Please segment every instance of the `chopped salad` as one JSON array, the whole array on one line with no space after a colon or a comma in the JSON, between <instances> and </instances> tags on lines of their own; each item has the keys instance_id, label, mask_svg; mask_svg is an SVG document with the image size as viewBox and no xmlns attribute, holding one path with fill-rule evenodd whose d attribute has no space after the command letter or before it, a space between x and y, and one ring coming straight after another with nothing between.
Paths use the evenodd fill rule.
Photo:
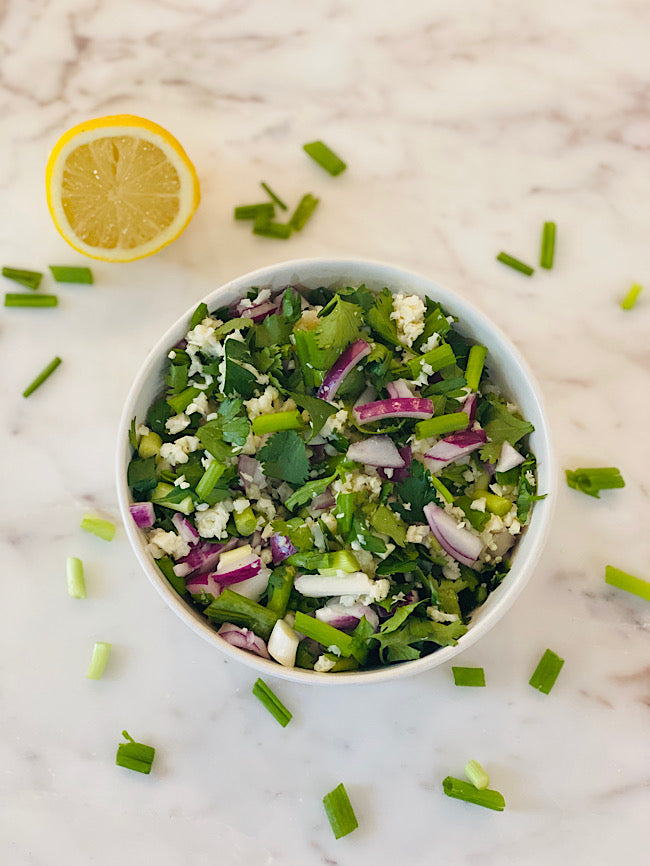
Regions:
<instances>
[{"instance_id":1,"label":"chopped salad","mask_svg":"<svg viewBox=\"0 0 650 866\"><path fill-rule=\"evenodd\" d=\"M470 617L508 573L511 557L536 499L536 461L526 444L533 427L488 378L489 353L457 331L456 320L432 299L384 288L380 293L361 285L336 289L252 288L237 304L210 311L202 302L192 316L187 335L168 352L164 389L141 422L133 420L129 434L133 455L128 468L132 518L146 535L148 551L177 593L205 616L226 642L282 664L325 672L372 668L415 659L457 642L466 631Z\"/></svg>"}]
</instances>

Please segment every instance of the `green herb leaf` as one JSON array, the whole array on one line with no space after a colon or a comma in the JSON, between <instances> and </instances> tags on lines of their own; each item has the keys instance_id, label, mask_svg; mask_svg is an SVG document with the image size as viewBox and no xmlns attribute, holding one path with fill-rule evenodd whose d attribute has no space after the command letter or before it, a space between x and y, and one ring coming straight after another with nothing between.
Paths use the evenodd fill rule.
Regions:
<instances>
[{"instance_id":1,"label":"green herb leaf","mask_svg":"<svg viewBox=\"0 0 650 866\"><path fill-rule=\"evenodd\" d=\"M322 311L318 326L313 331L314 337L318 346L322 349L333 349L339 353L355 340L359 338L362 321L361 311L358 305L347 302L337 295L333 301Z\"/></svg>"},{"instance_id":2,"label":"green herb leaf","mask_svg":"<svg viewBox=\"0 0 650 866\"><path fill-rule=\"evenodd\" d=\"M533 425L508 409L503 399L494 394L486 394L481 418L489 442L480 449L480 456L483 461L494 463L498 461L503 443L507 441L514 445L525 436L535 430Z\"/></svg>"},{"instance_id":3,"label":"green herb leaf","mask_svg":"<svg viewBox=\"0 0 650 866\"><path fill-rule=\"evenodd\" d=\"M431 483L431 477L429 472L420 461L415 460L411 463L409 476L395 486L401 503L399 510L403 518L409 522L426 522L423 510L424 506L431 502L435 501L435 489ZM403 507L403 503L411 503L411 510L407 511Z\"/></svg>"},{"instance_id":4,"label":"green herb leaf","mask_svg":"<svg viewBox=\"0 0 650 866\"><path fill-rule=\"evenodd\" d=\"M258 453L257 457L264 466L265 474L270 477L286 481L290 483L300 485L304 484L309 475L310 466L306 451L305 443L294 430L273 433L267 442Z\"/></svg>"},{"instance_id":5,"label":"green herb leaf","mask_svg":"<svg viewBox=\"0 0 650 866\"><path fill-rule=\"evenodd\" d=\"M288 394L300 408L305 410L309 413L310 419L311 434L310 439L319 434L323 427L327 419L338 411L337 407L319 398L293 391L289 391Z\"/></svg>"},{"instance_id":6,"label":"green herb leaf","mask_svg":"<svg viewBox=\"0 0 650 866\"><path fill-rule=\"evenodd\" d=\"M308 482L297 490L286 500L285 504L288 509L292 511L299 506L308 504L317 496L325 492L326 488L337 478L337 472L323 479L318 479Z\"/></svg>"},{"instance_id":7,"label":"green herb leaf","mask_svg":"<svg viewBox=\"0 0 650 866\"><path fill-rule=\"evenodd\" d=\"M385 287L377 297L373 305L366 313L366 320L370 326L376 333L380 337L392 345L399 346L401 345L397 335L397 330L396 321L390 317L394 310L393 303L393 293Z\"/></svg>"}]
</instances>

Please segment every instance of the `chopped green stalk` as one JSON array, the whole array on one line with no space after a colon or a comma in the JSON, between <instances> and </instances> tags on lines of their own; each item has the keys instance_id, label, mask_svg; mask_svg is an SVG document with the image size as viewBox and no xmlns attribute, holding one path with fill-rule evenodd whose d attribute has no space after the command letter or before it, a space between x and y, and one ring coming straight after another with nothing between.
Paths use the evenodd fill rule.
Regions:
<instances>
[{"instance_id":1,"label":"chopped green stalk","mask_svg":"<svg viewBox=\"0 0 650 866\"><path fill-rule=\"evenodd\" d=\"M343 172L347 167L346 163L342 160L326 145L321 141L315 141L303 145L303 150L323 168L334 177Z\"/></svg>"},{"instance_id":2,"label":"chopped green stalk","mask_svg":"<svg viewBox=\"0 0 650 866\"><path fill-rule=\"evenodd\" d=\"M467 385L472 391L478 390L487 352L487 347L480 345L473 345L470 349L468 356L465 374Z\"/></svg>"},{"instance_id":3,"label":"chopped green stalk","mask_svg":"<svg viewBox=\"0 0 650 866\"><path fill-rule=\"evenodd\" d=\"M91 270L87 267L48 266L56 282L83 284L93 284L94 280Z\"/></svg>"},{"instance_id":4,"label":"chopped green stalk","mask_svg":"<svg viewBox=\"0 0 650 866\"><path fill-rule=\"evenodd\" d=\"M234 216L235 220L254 220L260 217L270 220L275 216L275 208L273 203L265 202L257 204L237 206L234 210Z\"/></svg>"},{"instance_id":5,"label":"chopped green stalk","mask_svg":"<svg viewBox=\"0 0 650 866\"><path fill-rule=\"evenodd\" d=\"M279 617L275 612L238 594L234 590L227 588L203 611L210 619L220 623L229 622L239 626L248 628L264 640L268 640L274 625Z\"/></svg>"},{"instance_id":6,"label":"chopped green stalk","mask_svg":"<svg viewBox=\"0 0 650 866\"><path fill-rule=\"evenodd\" d=\"M472 500L485 499L486 506L486 510L491 513L501 517L505 516L512 509L513 503L509 498L499 496L486 490L476 490L471 495Z\"/></svg>"},{"instance_id":7,"label":"chopped green stalk","mask_svg":"<svg viewBox=\"0 0 650 866\"><path fill-rule=\"evenodd\" d=\"M359 661L353 657L339 657L332 653L326 652L322 654L325 658L333 663L333 667L329 668L328 673L334 673L353 670L357 670L359 667Z\"/></svg>"},{"instance_id":8,"label":"chopped green stalk","mask_svg":"<svg viewBox=\"0 0 650 866\"><path fill-rule=\"evenodd\" d=\"M104 642L95 642L91 660L86 677L92 679L101 679L107 664L111 649L111 644Z\"/></svg>"},{"instance_id":9,"label":"chopped green stalk","mask_svg":"<svg viewBox=\"0 0 650 866\"><path fill-rule=\"evenodd\" d=\"M529 682L530 685L545 694L549 694L554 685L557 678L564 663L563 659L547 648Z\"/></svg>"},{"instance_id":10,"label":"chopped green stalk","mask_svg":"<svg viewBox=\"0 0 650 866\"><path fill-rule=\"evenodd\" d=\"M61 363L61 358L57 356L49 363L27 387L23 393L23 397L26 398L30 396L54 371Z\"/></svg>"},{"instance_id":11,"label":"chopped green stalk","mask_svg":"<svg viewBox=\"0 0 650 866\"><path fill-rule=\"evenodd\" d=\"M8 267L2 267L2 276L12 280L32 290L38 290L43 274L39 272Z\"/></svg>"},{"instance_id":12,"label":"chopped green stalk","mask_svg":"<svg viewBox=\"0 0 650 866\"><path fill-rule=\"evenodd\" d=\"M226 468L225 465L215 460L210 463L196 486L196 492L199 499L204 500L212 491L216 483L223 474Z\"/></svg>"},{"instance_id":13,"label":"chopped green stalk","mask_svg":"<svg viewBox=\"0 0 650 866\"><path fill-rule=\"evenodd\" d=\"M7 307L54 307L58 305L58 296L49 294L38 294L32 295L24 293L6 293L4 305Z\"/></svg>"},{"instance_id":14,"label":"chopped green stalk","mask_svg":"<svg viewBox=\"0 0 650 866\"><path fill-rule=\"evenodd\" d=\"M470 782L479 790L485 790L489 784L489 776L488 774L478 761L472 759L465 765L465 772Z\"/></svg>"},{"instance_id":15,"label":"chopped green stalk","mask_svg":"<svg viewBox=\"0 0 650 866\"><path fill-rule=\"evenodd\" d=\"M258 678L253 687L252 692L261 702L282 727L286 727L292 718L292 714L262 679Z\"/></svg>"},{"instance_id":16,"label":"chopped green stalk","mask_svg":"<svg viewBox=\"0 0 650 866\"><path fill-rule=\"evenodd\" d=\"M504 252L500 252L497 256L497 260L526 275L530 276L534 273L534 269L526 264Z\"/></svg>"},{"instance_id":17,"label":"chopped green stalk","mask_svg":"<svg viewBox=\"0 0 650 866\"><path fill-rule=\"evenodd\" d=\"M114 524L109 521L96 517L90 514L85 514L80 524L81 528L107 541L111 541L115 534L116 528Z\"/></svg>"},{"instance_id":18,"label":"chopped green stalk","mask_svg":"<svg viewBox=\"0 0 650 866\"><path fill-rule=\"evenodd\" d=\"M351 550L345 549L332 552L327 555L328 568L335 572L340 571L350 574L360 570L360 564L355 554Z\"/></svg>"},{"instance_id":19,"label":"chopped green stalk","mask_svg":"<svg viewBox=\"0 0 650 866\"><path fill-rule=\"evenodd\" d=\"M566 470L566 478L568 486L598 499L600 490L622 488L626 486L618 468L611 467L603 468L578 468L574 470Z\"/></svg>"},{"instance_id":20,"label":"chopped green stalk","mask_svg":"<svg viewBox=\"0 0 650 866\"><path fill-rule=\"evenodd\" d=\"M467 428L469 421L468 413L463 412L460 412L437 416L418 422L415 426L415 437L421 439L440 435Z\"/></svg>"},{"instance_id":21,"label":"chopped green stalk","mask_svg":"<svg viewBox=\"0 0 650 866\"><path fill-rule=\"evenodd\" d=\"M159 455L162 442L161 437L153 431L150 431L141 437L138 446L138 454L143 458L155 457Z\"/></svg>"},{"instance_id":22,"label":"chopped green stalk","mask_svg":"<svg viewBox=\"0 0 650 866\"><path fill-rule=\"evenodd\" d=\"M338 647L342 655L347 656L351 655L353 650L353 637L326 623L297 611L294 626L296 631L310 638L327 647L334 646Z\"/></svg>"},{"instance_id":23,"label":"chopped green stalk","mask_svg":"<svg viewBox=\"0 0 650 866\"><path fill-rule=\"evenodd\" d=\"M311 194L305 194L302 198L289 220L289 224L294 231L300 231L307 222L318 205L320 200Z\"/></svg>"},{"instance_id":24,"label":"chopped green stalk","mask_svg":"<svg viewBox=\"0 0 650 866\"><path fill-rule=\"evenodd\" d=\"M468 782L449 776L443 780L443 788L444 792L447 796L482 806L497 811L503 811L505 807L505 801L502 794L497 791L488 789L480 790Z\"/></svg>"},{"instance_id":25,"label":"chopped green stalk","mask_svg":"<svg viewBox=\"0 0 650 866\"><path fill-rule=\"evenodd\" d=\"M293 410L277 412L257 416L252 422L252 432L256 435L260 436L266 434L286 430L295 430L300 429L305 425L299 410Z\"/></svg>"},{"instance_id":26,"label":"chopped green stalk","mask_svg":"<svg viewBox=\"0 0 650 866\"><path fill-rule=\"evenodd\" d=\"M349 535L352 527L352 522L354 510L354 493L338 493L336 500L336 507L335 516L337 520L337 528L338 534L345 538Z\"/></svg>"},{"instance_id":27,"label":"chopped green stalk","mask_svg":"<svg viewBox=\"0 0 650 866\"><path fill-rule=\"evenodd\" d=\"M432 373L440 370L455 363L456 359L454 352L449 344L445 343L438 346L422 355L408 361L406 364L410 378L414 379L418 377L421 368L423 364L427 364L431 369Z\"/></svg>"},{"instance_id":28,"label":"chopped green stalk","mask_svg":"<svg viewBox=\"0 0 650 866\"><path fill-rule=\"evenodd\" d=\"M272 200L277 206L283 210L287 210L287 206L277 195L265 182L261 182L261 186L267 193Z\"/></svg>"},{"instance_id":29,"label":"chopped green stalk","mask_svg":"<svg viewBox=\"0 0 650 866\"><path fill-rule=\"evenodd\" d=\"M358 827L358 822L343 783L340 783L337 787L323 797L323 804L332 830L336 839L338 839L350 833Z\"/></svg>"},{"instance_id":30,"label":"chopped green stalk","mask_svg":"<svg viewBox=\"0 0 650 866\"><path fill-rule=\"evenodd\" d=\"M447 488L437 477L431 475L430 479L433 486L443 499L447 503L452 503L454 498L450 491Z\"/></svg>"},{"instance_id":31,"label":"chopped green stalk","mask_svg":"<svg viewBox=\"0 0 650 866\"><path fill-rule=\"evenodd\" d=\"M151 501L156 504L187 515L191 513L194 509L194 502L191 495L187 494L180 488L164 482L159 482L151 494Z\"/></svg>"},{"instance_id":32,"label":"chopped green stalk","mask_svg":"<svg viewBox=\"0 0 650 866\"><path fill-rule=\"evenodd\" d=\"M86 589L84 576L83 563L78 557L68 557L66 565L67 577L67 582L68 592L71 597L79 599L86 598Z\"/></svg>"},{"instance_id":33,"label":"chopped green stalk","mask_svg":"<svg viewBox=\"0 0 650 866\"><path fill-rule=\"evenodd\" d=\"M247 536L253 533L257 524L257 517L254 513L250 505L240 512L235 512L234 517L235 525L238 533L242 536Z\"/></svg>"},{"instance_id":34,"label":"chopped green stalk","mask_svg":"<svg viewBox=\"0 0 650 866\"><path fill-rule=\"evenodd\" d=\"M284 617L286 612L294 582L295 574L295 569L291 566L281 566L275 568L272 573L268 586L268 593L267 608L275 613L280 617Z\"/></svg>"},{"instance_id":35,"label":"chopped green stalk","mask_svg":"<svg viewBox=\"0 0 650 866\"><path fill-rule=\"evenodd\" d=\"M555 238L556 226L554 222L544 222L541 247L540 262L541 267L547 269L551 269L553 265L554 257Z\"/></svg>"},{"instance_id":36,"label":"chopped green stalk","mask_svg":"<svg viewBox=\"0 0 650 866\"><path fill-rule=\"evenodd\" d=\"M631 310L635 305L643 287L638 283L634 282L621 302L622 309L627 310Z\"/></svg>"},{"instance_id":37,"label":"chopped green stalk","mask_svg":"<svg viewBox=\"0 0 650 866\"><path fill-rule=\"evenodd\" d=\"M288 223L282 223L271 221L266 217L262 216L258 216L254 222L253 229L253 233L259 236L278 239L288 239L293 231L293 227Z\"/></svg>"},{"instance_id":38,"label":"chopped green stalk","mask_svg":"<svg viewBox=\"0 0 650 866\"><path fill-rule=\"evenodd\" d=\"M454 681L456 686L476 687L485 687L485 673L483 667L468 667L452 666L452 670Z\"/></svg>"},{"instance_id":39,"label":"chopped green stalk","mask_svg":"<svg viewBox=\"0 0 650 866\"><path fill-rule=\"evenodd\" d=\"M202 391L194 386L190 386L178 394L171 397L166 400L167 403L176 414L181 414Z\"/></svg>"},{"instance_id":40,"label":"chopped green stalk","mask_svg":"<svg viewBox=\"0 0 650 866\"><path fill-rule=\"evenodd\" d=\"M639 596L650 601L650 583L642 579L620 570L610 565L607 565L605 579L608 584Z\"/></svg>"},{"instance_id":41,"label":"chopped green stalk","mask_svg":"<svg viewBox=\"0 0 650 866\"><path fill-rule=\"evenodd\" d=\"M127 731L123 731L122 736L130 742L119 744L116 757L116 765L132 770L146 774L150 773L155 754L155 748L141 743L136 743Z\"/></svg>"}]
</instances>

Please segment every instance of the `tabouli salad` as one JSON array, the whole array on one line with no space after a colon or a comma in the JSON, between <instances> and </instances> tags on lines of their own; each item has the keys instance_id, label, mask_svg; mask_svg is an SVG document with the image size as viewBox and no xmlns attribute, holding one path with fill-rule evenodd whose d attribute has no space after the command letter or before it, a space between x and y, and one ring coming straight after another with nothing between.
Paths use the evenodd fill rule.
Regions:
<instances>
[{"instance_id":1,"label":"tabouli salad","mask_svg":"<svg viewBox=\"0 0 650 866\"><path fill-rule=\"evenodd\" d=\"M129 435L134 454L128 467L132 518L146 535L147 549L177 593L206 617L226 642L282 664L325 672L372 668L415 659L456 642L466 632L470 616L507 574L512 553L536 499L536 463L525 442L533 427L487 377L486 349L462 336L451 317L433 300L386 288L376 293L362 285L336 289L254 288L238 303L210 312L202 302L195 311L185 338L169 350L164 391L149 409L143 423L133 419Z\"/></svg>"}]
</instances>

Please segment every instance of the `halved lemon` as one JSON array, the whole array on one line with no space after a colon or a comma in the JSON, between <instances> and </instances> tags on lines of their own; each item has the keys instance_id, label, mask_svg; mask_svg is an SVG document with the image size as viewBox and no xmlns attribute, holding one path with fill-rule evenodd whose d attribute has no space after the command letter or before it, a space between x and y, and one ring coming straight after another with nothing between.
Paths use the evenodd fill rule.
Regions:
<instances>
[{"instance_id":1,"label":"halved lemon","mask_svg":"<svg viewBox=\"0 0 650 866\"><path fill-rule=\"evenodd\" d=\"M200 201L199 183L194 167L177 140L162 127L146 119L130 115L117 115L93 119L75 126L61 137L51 153L46 170L47 201L56 229L74 249L92 257L108 261L125 262L151 255L177 238L188 224Z\"/></svg>"}]
</instances>

